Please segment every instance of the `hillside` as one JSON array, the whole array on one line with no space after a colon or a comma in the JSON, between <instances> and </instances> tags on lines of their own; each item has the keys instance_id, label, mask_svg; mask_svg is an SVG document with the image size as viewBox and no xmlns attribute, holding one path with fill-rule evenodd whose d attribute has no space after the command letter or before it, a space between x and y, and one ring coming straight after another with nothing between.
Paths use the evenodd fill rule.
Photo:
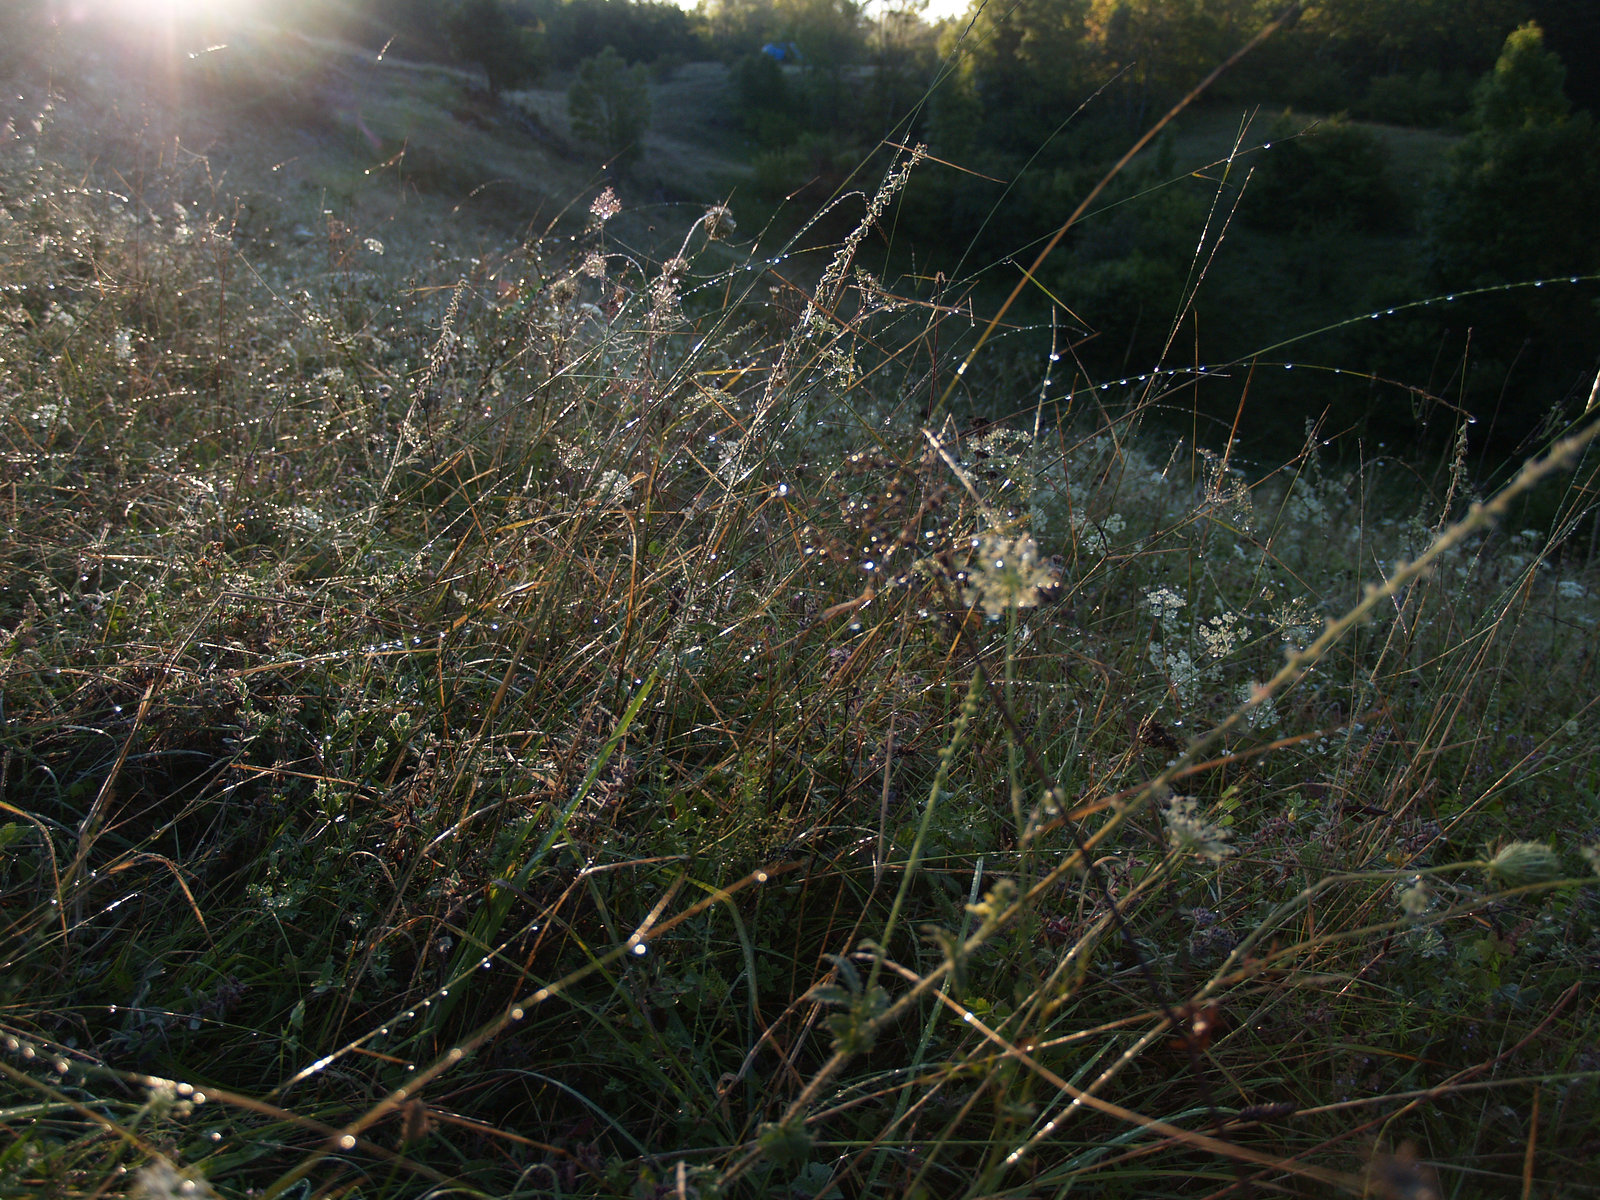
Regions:
<instances>
[{"instance_id":1,"label":"hillside","mask_svg":"<svg viewBox=\"0 0 1600 1200\"><path fill-rule=\"evenodd\" d=\"M1066 323L990 307L967 275L888 273L925 158L900 150L815 228L822 247L804 256L764 246L739 192L719 207L749 150L713 120L719 69L685 66L655 94L680 97L638 169L613 184L566 144L555 86L521 95L534 126L483 105L456 72L248 30L193 59L127 40L63 40L6 57L0 190L0 1195L171 1200L881 1197L1594 1196L1600 1095L1599 417L1562 424L1498 492L1476 477L1466 412L1441 458L1306 435L1294 453L1241 466L1233 440L1194 437L1212 364L1138 361L1130 383L1087 374ZM1111 266L1117 208L1069 254ZM1142 239L1145 265L1183 278L1195 254ZM1172 161L1222 133L1204 112ZM1296 371L1309 405L1333 376Z\"/></svg>"}]
</instances>

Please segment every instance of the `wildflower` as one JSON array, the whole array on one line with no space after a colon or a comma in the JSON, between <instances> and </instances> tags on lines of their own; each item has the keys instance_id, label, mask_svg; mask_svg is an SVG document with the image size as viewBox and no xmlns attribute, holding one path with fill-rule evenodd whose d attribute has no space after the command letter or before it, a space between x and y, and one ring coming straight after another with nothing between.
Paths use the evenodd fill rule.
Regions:
<instances>
[{"instance_id":1,"label":"wildflower","mask_svg":"<svg viewBox=\"0 0 1600 1200\"><path fill-rule=\"evenodd\" d=\"M597 482L594 495L594 502L605 507L613 507L625 504L631 500L633 495L632 481L624 473L614 470L607 470L602 473Z\"/></svg>"},{"instance_id":2,"label":"wildflower","mask_svg":"<svg viewBox=\"0 0 1600 1200\"><path fill-rule=\"evenodd\" d=\"M1179 610L1187 606L1187 600L1171 587L1164 585L1146 592L1142 603L1162 625L1170 628L1176 625L1179 618Z\"/></svg>"},{"instance_id":3,"label":"wildflower","mask_svg":"<svg viewBox=\"0 0 1600 1200\"><path fill-rule=\"evenodd\" d=\"M385 252L385 246L378 238L368 237L363 240L363 246L368 252L381 257Z\"/></svg>"},{"instance_id":4,"label":"wildflower","mask_svg":"<svg viewBox=\"0 0 1600 1200\"><path fill-rule=\"evenodd\" d=\"M1165 676L1172 690L1183 704L1192 705L1197 701L1199 693L1200 674L1187 650L1181 648L1169 651L1163 643L1155 642L1148 647L1147 655L1152 664Z\"/></svg>"},{"instance_id":5,"label":"wildflower","mask_svg":"<svg viewBox=\"0 0 1600 1200\"><path fill-rule=\"evenodd\" d=\"M1259 685L1254 683L1244 684L1238 694L1239 703L1252 705L1245 714L1245 721L1250 729L1265 729L1275 727L1280 722L1274 698Z\"/></svg>"},{"instance_id":6,"label":"wildflower","mask_svg":"<svg viewBox=\"0 0 1600 1200\"><path fill-rule=\"evenodd\" d=\"M1210 619L1198 628L1198 636L1208 654L1216 659L1225 658L1242 643L1247 633L1247 629L1238 613L1225 612Z\"/></svg>"},{"instance_id":7,"label":"wildflower","mask_svg":"<svg viewBox=\"0 0 1600 1200\"><path fill-rule=\"evenodd\" d=\"M597 252L588 253L579 269L579 273L589 278L604 279L606 275L606 261L603 255Z\"/></svg>"},{"instance_id":8,"label":"wildflower","mask_svg":"<svg viewBox=\"0 0 1600 1200\"><path fill-rule=\"evenodd\" d=\"M1177 853L1192 854L1209 862L1219 863L1227 856L1237 851L1226 843L1231 836L1229 831L1205 821L1199 813L1199 802L1195 797L1174 796L1169 801L1165 815L1169 844Z\"/></svg>"},{"instance_id":9,"label":"wildflower","mask_svg":"<svg viewBox=\"0 0 1600 1200\"><path fill-rule=\"evenodd\" d=\"M1514 842L1502 848L1487 865L1487 872L1500 883L1512 887L1551 881L1561 876L1561 869L1557 856L1547 845L1535 842Z\"/></svg>"},{"instance_id":10,"label":"wildflower","mask_svg":"<svg viewBox=\"0 0 1600 1200\"><path fill-rule=\"evenodd\" d=\"M136 1175L131 1195L136 1200L218 1200L218 1195L204 1178L186 1171L163 1159L158 1159L140 1170Z\"/></svg>"},{"instance_id":11,"label":"wildflower","mask_svg":"<svg viewBox=\"0 0 1600 1200\"><path fill-rule=\"evenodd\" d=\"M991 533L978 542L978 562L970 574L967 587L971 602L981 606L990 618L997 618L1008 609L1034 607L1058 582L1057 568L1051 563L1040 563L1035 541L1027 535L1011 540Z\"/></svg>"},{"instance_id":12,"label":"wildflower","mask_svg":"<svg viewBox=\"0 0 1600 1200\"><path fill-rule=\"evenodd\" d=\"M1575 580L1559 580L1556 585L1557 594L1564 599L1584 599L1587 595L1587 590L1583 584Z\"/></svg>"}]
</instances>

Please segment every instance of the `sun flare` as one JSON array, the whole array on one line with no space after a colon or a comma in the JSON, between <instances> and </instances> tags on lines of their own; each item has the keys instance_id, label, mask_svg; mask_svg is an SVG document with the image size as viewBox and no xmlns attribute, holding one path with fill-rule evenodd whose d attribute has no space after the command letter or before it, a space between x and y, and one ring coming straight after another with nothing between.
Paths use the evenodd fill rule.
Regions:
<instances>
[{"instance_id":1,"label":"sun flare","mask_svg":"<svg viewBox=\"0 0 1600 1200\"><path fill-rule=\"evenodd\" d=\"M111 15L131 23L176 28L229 23L255 12L257 5L253 0L103 0L103 6Z\"/></svg>"}]
</instances>

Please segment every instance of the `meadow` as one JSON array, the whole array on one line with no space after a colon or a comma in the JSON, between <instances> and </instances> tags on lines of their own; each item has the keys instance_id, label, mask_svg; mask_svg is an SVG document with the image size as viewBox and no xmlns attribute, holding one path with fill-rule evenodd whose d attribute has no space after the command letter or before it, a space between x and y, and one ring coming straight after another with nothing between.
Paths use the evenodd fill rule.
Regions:
<instances>
[{"instance_id":1,"label":"meadow","mask_svg":"<svg viewBox=\"0 0 1600 1200\"><path fill-rule=\"evenodd\" d=\"M803 255L717 203L639 208L603 179L572 193L565 214L501 238L378 177L275 194L272 155L227 174L150 123L94 143L111 101L23 80L6 100L0 174L0 1127L0 1195L78 1197L733 1197L1588 1196L1600 1192L1600 785L1596 402L1510 474L1479 477L1465 414L1444 454L1354 451L1311 420L1298 453L1270 463L1180 433L1198 370L1163 358L1124 380L1084 378L1046 325L1012 335L879 268L873 247L922 156L904 149L865 187L845 235ZM434 162L440 193L464 163ZM498 153L473 131L460 153Z\"/></svg>"}]
</instances>

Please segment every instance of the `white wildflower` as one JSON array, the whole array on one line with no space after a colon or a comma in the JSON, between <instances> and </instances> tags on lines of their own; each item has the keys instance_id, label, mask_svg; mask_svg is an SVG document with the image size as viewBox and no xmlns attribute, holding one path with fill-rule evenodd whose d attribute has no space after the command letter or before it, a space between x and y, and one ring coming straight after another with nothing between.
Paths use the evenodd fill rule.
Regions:
<instances>
[{"instance_id":1,"label":"white wildflower","mask_svg":"<svg viewBox=\"0 0 1600 1200\"><path fill-rule=\"evenodd\" d=\"M1261 696L1256 703L1245 712L1245 720L1248 727L1254 730L1262 730L1274 727L1279 723L1280 717L1276 707L1274 698L1269 693ZM1242 686L1238 694L1239 703L1246 704L1256 699L1261 690L1260 685L1250 683Z\"/></svg>"},{"instance_id":2,"label":"white wildflower","mask_svg":"<svg viewBox=\"0 0 1600 1200\"><path fill-rule=\"evenodd\" d=\"M218 1195L205 1179L197 1173L186 1171L163 1159L158 1159L138 1171L131 1194L132 1200L218 1200Z\"/></svg>"},{"instance_id":3,"label":"white wildflower","mask_svg":"<svg viewBox=\"0 0 1600 1200\"><path fill-rule=\"evenodd\" d=\"M372 237L368 237L363 240L363 247L369 252L375 255L382 256L385 252L385 246L379 239Z\"/></svg>"},{"instance_id":4,"label":"white wildflower","mask_svg":"<svg viewBox=\"0 0 1600 1200\"><path fill-rule=\"evenodd\" d=\"M1556 590L1559 598L1576 600L1585 598L1588 594L1587 588L1581 583L1575 580L1559 580L1556 585Z\"/></svg>"},{"instance_id":5,"label":"white wildflower","mask_svg":"<svg viewBox=\"0 0 1600 1200\"><path fill-rule=\"evenodd\" d=\"M605 507L615 507L625 504L631 500L633 495L633 487L629 478L621 472L614 470L607 470L602 473L597 481L594 496L594 502Z\"/></svg>"},{"instance_id":6,"label":"white wildflower","mask_svg":"<svg viewBox=\"0 0 1600 1200\"><path fill-rule=\"evenodd\" d=\"M1247 629L1238 613L1226 612L1212 617L1198 628L1197 633L1204 649L1211 657L1219 659L1227 657L1245 640Z\"/></svg>"},{"instance_id":7,"label":"white wildflower","mask_svg":"<svg viewBox=\"0 0 1600 1200\"><path fill-rule=\"evenodd\" d=\"M1199 802L1195 797L1173 796L1168 802L1165 816L1169 846L1180 854L1192 854L1209 862L1219 863L1227 856L1237 852L1227 842L1232 833L1203 819L1199 811Z\"/></svg>"},{"instance_id":8,"label":"white wildflower","mask_svg":"<svg viewBox=\"0 0 1600 1200\"><path fill-rule=\"evenodd\" d=\"M1424 914L1432 903L1431 894L1425 882L1418 877L1399 895L1400 907L1408 917L1416 918Z\"/></svg>"},{"instance_id":9,"label":"white wildflower","mask_svg":"<svg viewBox=\"0 0 1600 1200\"><path fill-rule=\"evenodd\" d=\"M1187 650L1182 649L1168 650L1163 643L1151 643L1147 653L1151 662L1166 679L1183 704L1192 705L1197 700L1200 674Z\"/></svg>"},{"instance_id":10,"label":"white wildflower","mask_svg":"<svg viewBox=\"0 0 1600 1200\"><path fill-rule=\"evenodd\" d=\"M1187 599L1168 585L1164 585L1146 592L1142 603L1162 625L1170 630L1177 627L1180 617L1180 610L1187 606Z\"/></svg>"},{"instance_id":11,"label":"white wildflower","mask_svg":"<svg viewBox=\"0 0 1600 1200\"><path fill-rule=\"evenodd\" d=\"M981 606L991 619L998 618L1007 610L1036 606L1058 582L1057 568L1050 562L1040 562L1035 541L1027 534L1012 540L990 533L977 542L977 561L969 576L967 591L969 602Z\"/></svg>"}]
</instances>

